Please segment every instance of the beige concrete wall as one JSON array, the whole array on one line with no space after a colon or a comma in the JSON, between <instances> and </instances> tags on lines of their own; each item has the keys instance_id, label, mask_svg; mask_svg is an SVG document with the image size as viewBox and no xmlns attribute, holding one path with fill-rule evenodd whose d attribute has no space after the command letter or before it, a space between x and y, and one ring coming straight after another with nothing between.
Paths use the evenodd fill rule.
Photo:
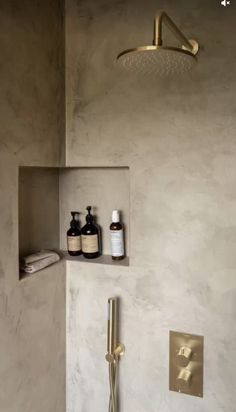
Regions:
<instances>
[{"instance_id":1,"label":"beige concrete wall","mask_svg":"<svg viewBox=\"0 0 236 412\"><path fill-rule=\"evenodd\" d=\"M67 388L69 412L100 412L108 409L108 372L104 356L106 349L106 299L111 295L120 295L122 303L122 338L127 348L120 370L122 411L201 412L234 412L236 399L234 388L236 359L235 350L236 279L235 274L236 205L235 189L236 185L235 96L235 5L224 9L217 1L138 1L93 1L79 2L67 0L66 55L67 104L66 161L68 166L129 166L131 183L130 268L124 268L68 263L67 295L68 299L68 359ZM166 10L189 37L198 39L201 47L198 66L184 78L160 79L139 78L120 72L115 62L117 53L126 48L152 42L152 20L157 8ZM202 334L205 338L205 382L203 400L168 392L168 339L169 329ZM105 201L99 207L106 208Z\"/></svg>"},{"instance_id":2,"label":"beige concrete wall","mask_svg":"<svg viewBox=\"0 0 236 412\"><path fill-rule=\"evenodd\" d=\"M0 351L1 355L0 374L1 378L0 393L0 410L6 412L40 412L65 411L65 335L65 269L63 263L49 268L41 274L19 283L18 258L18 165L37 166L57 166L63 159L64 118L63 59L63 4L53 0L47 1L9 0L1 3L0 24L1 28L0 41L1 48L0 59L1 94L0 119L0 237ZM47 224L47 215L44 222Z\"/></svg>"}]
</instances>

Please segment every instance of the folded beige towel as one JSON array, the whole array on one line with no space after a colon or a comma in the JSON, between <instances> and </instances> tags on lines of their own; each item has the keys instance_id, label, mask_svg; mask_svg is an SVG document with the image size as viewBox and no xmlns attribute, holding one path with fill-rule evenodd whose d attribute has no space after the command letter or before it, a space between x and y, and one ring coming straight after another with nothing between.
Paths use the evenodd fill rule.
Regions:
<instances>
[{"instance_id":1,"label":"folded beige towel","mask_svg":"<svg viewBox=\"0 0 236 412\"><path fill-rule=\"evenodd\" d=\"M21 270L27 273L34 273L50 265L59 261L60 257L56 252L52 251L41 251L34 254L29 255L23 258L21 262Z\"/></svg>"}]
</instances>

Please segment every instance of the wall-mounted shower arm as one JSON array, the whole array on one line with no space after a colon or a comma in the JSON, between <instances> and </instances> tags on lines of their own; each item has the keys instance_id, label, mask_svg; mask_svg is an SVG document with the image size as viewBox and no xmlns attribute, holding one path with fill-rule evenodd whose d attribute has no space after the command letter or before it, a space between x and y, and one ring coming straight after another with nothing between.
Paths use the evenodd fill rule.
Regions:
<instances>
[{"instance_id":1,"label":"wall-mounted shower arm","mask_svg":"<svg viewBox=\"0 0 236 412\"><path fill-rule=\"evenodd\" d=\"M181 43L184 46L190 51L195 54L194 46L184 35L179 29L168 15L164 12L161 12L156 15L154 22L154 34L153 45L160 46L162 46L163 42L162 37L162 25L164 22L166 26L171 30L174 35Z\"/></svg>"}]
</instances>

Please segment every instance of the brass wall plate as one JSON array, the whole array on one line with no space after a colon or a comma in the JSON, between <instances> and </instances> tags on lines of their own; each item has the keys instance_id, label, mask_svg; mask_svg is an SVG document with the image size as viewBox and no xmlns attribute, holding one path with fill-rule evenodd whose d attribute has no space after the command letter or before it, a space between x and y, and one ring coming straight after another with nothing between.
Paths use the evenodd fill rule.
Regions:
<instances>
[{"instance_id":1,"label":"brass wall plate","mask_svg":"<svg viewBox=\"0 0 236 412\"><path fill-rule=\"evenodd\" d=\"M169 351L169 389L173 391L199 397L203 397L203 356L204 340L203 336L195 335L184 333L170 331Z\"/></svg>"}]
</instances>

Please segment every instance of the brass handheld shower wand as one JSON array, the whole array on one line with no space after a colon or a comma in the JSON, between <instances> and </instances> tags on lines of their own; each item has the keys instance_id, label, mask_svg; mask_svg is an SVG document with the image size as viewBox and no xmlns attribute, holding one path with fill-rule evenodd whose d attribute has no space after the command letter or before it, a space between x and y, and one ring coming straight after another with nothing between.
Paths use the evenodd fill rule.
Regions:
<instances>
[{"instance_id":1,"label":"brass handheld shower wand","mask_svg":"<svg viewBox=\"0 0 236 412\"><path fill-rule=\"evenodd\" d=\"M118 307L117 298L108 298L108 318L107 341L107 350L106 359L109 363L109 373L110 393L109 408L109 412L117 412L117 368L119 357L124 354L125 348L123 344L117 342L118 317L118 312L117 305Z\"/></svg>"}]
</instances>

